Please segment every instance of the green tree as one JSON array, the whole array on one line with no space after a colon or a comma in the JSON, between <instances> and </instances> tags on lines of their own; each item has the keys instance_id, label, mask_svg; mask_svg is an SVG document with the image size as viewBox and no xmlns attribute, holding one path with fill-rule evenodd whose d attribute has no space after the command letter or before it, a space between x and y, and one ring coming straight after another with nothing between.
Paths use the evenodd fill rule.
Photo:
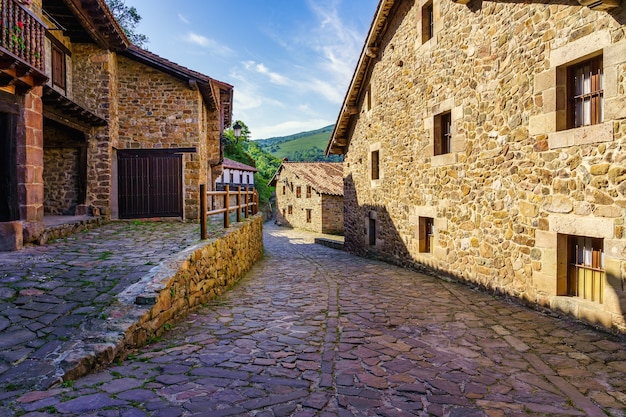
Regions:
<instances>
[{"instance_id":1,"label":"green tree","mask_svg":"<svg viewBox=\"0 0 626 417\"><path fill-rule=\"evenodd\" d=\"M148 43L149 39L144 35L136 32L136 27L141 20L142 19L135 7L129 7L125 5L124 0L106 0L107 5L131 42L135 45L143 48Z\"/></svg>"},{"instance_id":2,"label":"green tree","mask_svg":"<svg viewBox=\"0 0 626 417\"><path fill-rule=\"evenodd\" d=\"M247 125L240 120L235 121L241 126L241 133L238 139L235 136L232 127L225 130L223 134L225 140L224 155L228 158L255 167L259 170L255 175L255 186L259 194L260 202L262 206L267 206L273 190L268 184L281 163L280 160L267 152L254 142L249 140L251 134Z\"/></svg>"}]
</instances>

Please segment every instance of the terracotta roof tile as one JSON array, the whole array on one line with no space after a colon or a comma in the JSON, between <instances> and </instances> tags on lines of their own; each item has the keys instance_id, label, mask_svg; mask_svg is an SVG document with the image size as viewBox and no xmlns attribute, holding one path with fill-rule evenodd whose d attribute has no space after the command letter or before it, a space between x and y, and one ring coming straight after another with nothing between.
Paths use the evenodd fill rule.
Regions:
<instances>
[{"instance_id":1,"label":"terracotta roof tile","mask_svg":"<svg viewBox=\"0 0 626 417\"><path fill-rule=\"evenodd\" d=\"M283 162L281 168L293 173L318 192L322 194L335 195L343 196L343 164L334 162Z\"/></svg>"},{"instance_id":2,"label":"terracotta roof tile","mask_svg":"<svg viewBox=\"0 0 626 417\"><path fill-rule=\"evenodd\" d=\"M223 168L234 169L242 170L243 171L258 172L258 170L254 167L247 165L243 163L226 158L224 158L223 161Z\"/></svg>"}]
</instances>

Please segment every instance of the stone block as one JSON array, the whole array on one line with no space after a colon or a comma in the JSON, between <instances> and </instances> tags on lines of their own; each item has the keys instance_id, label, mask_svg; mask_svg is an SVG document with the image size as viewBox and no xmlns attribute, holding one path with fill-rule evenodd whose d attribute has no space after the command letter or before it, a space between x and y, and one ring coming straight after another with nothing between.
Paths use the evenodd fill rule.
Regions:
<instances>
[{"instance_id":1,"label":"stone block","mask_svg":"<svg viewBox=\"0 0 626 417\"><path fill-rule=\"evenodd\" d=\"M561 47L550 50L549 60L551 67L556 67L571 63L571 62L602 50L605 47L611 45L611 36L609 31L607 29L596 31L586 36L566 44Z\"/></svg>"},{"instance_id":2,"label":"stone block","mask_svg":"<svg viewBox=\"0 0 626 417\"><path fill-rule=\"evenodd\" d=\"M578 302L571 297L563 297L559 296L557 297L552 297L550 300L550 307L551 309L565 314L573 317L578 318L579 314L579 307Z\"/></svg>"},{"instance_id":3,"label":"stone block","mask_svg":"<svg viewBox=\"0 0 626 417\"><path fill-rule=\"evenodd\" d=\"M573 210L573 203L570 197L563 195L553 195L546 198L545 202L542 206L542 209L551 213L571 213Z\"/></svg>"},{"instance_id":4,"label":"stone block","mask_svg":"<svg viewBox=\"0 0 626 417\"><path fill-rule=\"evenodd\" d=\"M439 246L435 246L433 250L433 256L437 259L443 261L448 261L448 257L449 249L447 248L443 248Z\"/></svg>"},{"instance_id":5,"label":"stone block","mask_svg":"<svg viewBox=\"0 0 626 417\"><path fill-rule=\"evenodd\" d=\"M578 307L578 316L577 318L586 322L602 326L606 328L612 328L612 313L605 311L603 305L598 303L588 302L583 302L581 301Z\"/></svg>"},{"instance_id":6,"label":"stone block","mask_svg":"<svg viewBox=\"0 0 626 417\"><path fill-rule=\"evenodd\" d=\"M451 109L451 121L455 121L460 120L463 118L464 113L463 106L458 106Z\"/></svg>"},{"instance_id":7,"label":"stone block","mask_svg":"<svg viewBox=\"0 0 626 417\"><path fill-rule=\"evenodd\" d=\"M557 82L556 79L556 68L551 68L551 69L535 75L534 82L534 93L536 94L555 87Z\"/></svg>"},{"instance_id":8,"label":"stone block","mask_svg":"<svg viewBox=\"0 0 626 417\"><path fill-rule=\"evenodd\" d=\"M444 166L448 165L452 165L456 163L457 161L457 154L455 153L449 153L447 154L439 155L431 157L431 165L434 167Z\"/></svg>"},{"instance_id":9,"label":"stone block","mask_svg":"<svg viewBox=\"0 0 626 417\"><path fill-rule=\"evenodd\" d=\"M621 289L621 281L611 280L607 279L604 290L603 300L603 304L605 311L615 314L620 315L625 314L622 310L622 304L625 300L623 298L625 294Z\"/></svg>"},{"instance_id":10,"label":"stone block","mask_svg":"<svg viewBox=\"0 0 626 417\"><path fill-rule=\"evenodd\" d=\"M612 219L585 217L558 215L549 215L550 231L563 234L602 238L609 239L614 238L614 220Z\"/></svg>"},{"instance_id":11,"label":"stone block","mask_svg":"<svg viewBox=\"0 0 626 417\"><path fill-rule=\"evenodd\" d=\"M535 247L542 248L556 248L557 242L557 234L553 232L546 231L540 230L535 230Z\"/></svg>"},{"instance_id":12,"label":"stone block","mask_svg":"<svg viewBox=\"0 0 626 417\"><path fill-rule=\"evenodd\" d=\"M551 112L532 116L529 119L529 135L535 135L548 133L556 131L556 112Z\"/></svg>"},{"instance_id":13,"label":"stone block","mask_svg":"<svg viewBox=\"0 0 626 417\"><path fill-rule=\"evenodd\" d=\"M522 214L522 216L529 217L535 217L537 216L539 212L539 208L536 204L530 203L526 201L521 201L519 205L520 214Z\"/></svg>"},{"instance_id":14,"label":"stone block","mask_svg":"<svg viewBox=\"0 0 626 417\"><path fill-rule=\"evenodd\" d=\"M605 47L603 50L603 65L605 68L608 67L618 65L626 62L626 40L621 40L621 41Z\"/></svg>"},{"instance_id":15,"label":"stone block","mask_svg":"<svg viewBox=\"0 0 626 417\"><path fill-rule=\"evenodd\" d=\"M542 264L541 272L547 277L553 281L556 285L557 281L558 263L558 252L556 246L549 248L544 248L542 251L542 256L541 260ZM550 294L558 294L558 289L556 289Z\"/></svg>"},{"instance_id":16,"label":"stone block","mask_svg":"<svg viewBox=\"0 0 626 417\"><path fill-rule=\"evenodd\" d=\"M557 281L555 276L546 274L544 268L540 271L534 271L532 275L532 280L534 289L538 292L550 296L556 295L556 287Z\"/></svg>"},{"instance_id":17,"label":"stone block","mask_svg":"<svg viewBox=\"0 0 626 417\"><path fill-rule=\"evenodd\" d=\"M0 251L13 251L22 249L23 245L23 229L21 221L14 221L12 222L4 222L0 223Z\"/></svg>"},{"instance_id":18,"label":"stone block","mask_svg":"<svg viewBox=\"0 0 626 417\"><path fill-rule=\"evenodd\" d=\"M44 223L39 221L34 221L30 222L22 222L23 228L23 242L26 243L38 242L39 238L43 235L45 228Z\"/></svg>"},{"instance_id":19,"label":"stone block","mask_svg":"<svg viewBox=\"0 0 626 417\"><path fill-rule=\"evenodd\" d=\"M614 120L626 118L626 96L622 95L621 96L612 98L605 99L605 120Z\"/></svg>"},{"instance_id":20,"label":"stone block","mask_svg":"<svg viewBox=\"0 0 626 417\"><path fill-rule=\"evenodd\" d=\"M622 239L604 239L604 252L607 259L611 258L620 261L626 261L626 240Z\"/></svg>"}]
</instances>

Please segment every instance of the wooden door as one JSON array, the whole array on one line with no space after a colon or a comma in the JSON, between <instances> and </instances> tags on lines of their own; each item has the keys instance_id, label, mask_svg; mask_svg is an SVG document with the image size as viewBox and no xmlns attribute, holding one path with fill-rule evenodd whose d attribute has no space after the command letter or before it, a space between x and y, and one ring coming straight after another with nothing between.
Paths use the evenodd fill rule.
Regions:
<instances>
[{"instance_id":1,"label":"wooden door","mask_svg":"<svg viewBox=\"0 0 626 417\"><path fill-rule=\"evenodd\" d=\"M174 217L183 217L182 200L182 155L155 151L151 152L141 151L118 151L118 198L120 218Z\"/></svg>"}]
</instances>

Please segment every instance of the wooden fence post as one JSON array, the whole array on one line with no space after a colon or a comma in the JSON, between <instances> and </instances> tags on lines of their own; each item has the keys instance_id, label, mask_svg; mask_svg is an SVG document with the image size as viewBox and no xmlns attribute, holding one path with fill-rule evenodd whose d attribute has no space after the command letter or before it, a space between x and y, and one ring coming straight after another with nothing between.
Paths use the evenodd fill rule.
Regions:
<instances>
[{"instance_id":1,"label":"wooden fence post","mask_svg":"<svg viewBox=\"0 0 626 417\"><path fill-rule=\"evenodd\" d=\"M207 197L206 184L200 184L200 211L201 233L201 239L203 240L207 239Z\"/></svg>"},{"instance_id":2,"label":"wooden fence post","mask_svg":"<svg viewBox=\"0 0 626 417\"><path fill-rule=\"evenodd\" d=\"M237 211L236 220L238 223L241 222L241 186L238 186L238 189L236 199Z\"/></svg>"},{"instance_id":3,"label":"wooden fence post","mask_svg":"<svg viewBox=\"0 0 626 417\"><path fill-rule=\"evenodd\" d=\"M225 210L224 215L224 228L228 228L229 226L229 211L230 205L229 207L230 201L230 195L229 193L230 189L229 185L226 185L225 187L224 206Z\"/></svg>"}]
</instances>

